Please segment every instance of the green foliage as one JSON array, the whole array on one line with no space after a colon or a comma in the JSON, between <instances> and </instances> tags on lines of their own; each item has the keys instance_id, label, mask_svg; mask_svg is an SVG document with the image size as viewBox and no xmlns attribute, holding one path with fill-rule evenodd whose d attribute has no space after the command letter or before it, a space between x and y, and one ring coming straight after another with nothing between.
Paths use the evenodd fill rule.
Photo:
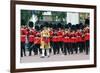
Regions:
<instances>
[{"instance_id":1,"label":"green foliage","mask_svg":"<svg viewBox=\"0 0 100 73\"><path fill-rule=\"evenodd\" d=\"M37 17L39 22L41 18L42 20L43 18L43 12L45 11L35 11L34 15L35 14Z\"/></svg>"},{"instance_id":2,"label":"green foliage","mask_svg":"<svg viewBox=\"0 0 100 73\"><path fill-rule=\"evenodd\" d=\"M66 18L66 12L52 12L52 18L54 22L56 19L59 19L60 21L64 21L62 20Z\"/></svg>"},{"instance_id":3,"label":"green foliage","mask_svg":"<svg viewBox=\"0 0 100 73\"><path fill-rule=\"evenodd\" d=\"M24 25L26 25L31 17L32 17L32 10L21 10L21 20L25 21L24 22ZM23 23L23 22L22 21L22 23Z\"/></svg>"},{"instance_id":4,"label":"green foliage","mask_svg":"<svg viewBox=\"0 0 100 73\"><path fill-rule=\"evenodd\" d=\"M41 21L43 18L43 13L47 11L42 11L34 10L36 11L32 10L21 10L21 25L24 25L22 24L27 25L29 21L29 20L32 16L32 14L36 15L38 19L38 21ZM54 21L58 20L59 21L66 22L66 12L63 12L51 11L52 17L53 22ZM65 19L65 21L62 20ZM22 21L23 19L23 23Z\"/></svg>"}]
</instances>

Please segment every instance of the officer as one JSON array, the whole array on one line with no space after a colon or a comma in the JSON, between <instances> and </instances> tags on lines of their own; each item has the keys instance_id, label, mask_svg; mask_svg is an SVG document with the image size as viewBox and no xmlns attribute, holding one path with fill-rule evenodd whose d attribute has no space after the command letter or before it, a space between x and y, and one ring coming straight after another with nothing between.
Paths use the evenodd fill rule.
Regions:
<instances>
[{"instance_id":1,"label":"officer","mask_svg":"<svg viewBox=\"0 0 100 73\"><path fill-rule=\"evenodd\" d=\"M49 52L50 46L50 33L48 27L47 28L48 23L46 22L47 23L43 23L45 24L42 31L41 32L41 45L40 43L41 46L40 47L42 51L42 55L41 58L44 58L45 56L49 57L50 56ZM46 51L46 56L45 54Z\"/></svg>"}]
</instances>

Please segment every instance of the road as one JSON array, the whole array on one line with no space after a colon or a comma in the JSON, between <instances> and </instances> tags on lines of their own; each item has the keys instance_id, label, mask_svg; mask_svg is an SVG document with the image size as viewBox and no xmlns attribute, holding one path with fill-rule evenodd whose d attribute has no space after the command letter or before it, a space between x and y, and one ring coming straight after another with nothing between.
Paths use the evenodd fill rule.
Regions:
<instances>
[{"instance_id":1,"label":"road","mask_svg":"<svg viewBox=\"0 0 100 73\"><path fill-rule=\"evenodd\" d=\"M58 61L68 61L72 60L70 61L77 60L85 60L89 59L89 55L84 54L86 53L82 53L74 54L76 53L69 55L58 54L56 55L50 54L50 57L41 58L40 59L41 55L36 55L28 56L28 54L27 52L27 56L21 57L20 63L21 61L21 63L25 63L38 62L45 62Z\"/></svg>"}]
</instances>

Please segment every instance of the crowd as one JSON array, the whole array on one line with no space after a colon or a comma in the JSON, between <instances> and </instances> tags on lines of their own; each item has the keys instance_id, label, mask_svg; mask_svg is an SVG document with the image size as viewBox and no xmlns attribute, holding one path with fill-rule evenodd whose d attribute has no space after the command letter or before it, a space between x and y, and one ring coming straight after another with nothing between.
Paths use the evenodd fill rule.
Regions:
<instances>
[{"instance_id":1,"label":"crowd","mask_svg":"<svg viewBox=\"0 0 100 73\"><path fill-rule=\"evenodd\" d=\"M73 25L70 23L66 24L58 23L54 24L46 22L43 24L39 26L37 24L34 28L33 25L32 21L31 23L30 21L28 26L27 26L24 24L21 25L21 57L26 56L26 51L28 51L29 56L32 56L32 54L37 55L41 55L41 58L44 58L45 56L50 57L50 54L52 54L56 55L61 53L65 55L69 54L70 55L76 53L76 54L79 53L86 53L87 56L89 54L90 46L89 47L90 36L89 25L80 23L80 24ZM27 44L27 49L26 47Z\"/></svg>"}]
</instances>

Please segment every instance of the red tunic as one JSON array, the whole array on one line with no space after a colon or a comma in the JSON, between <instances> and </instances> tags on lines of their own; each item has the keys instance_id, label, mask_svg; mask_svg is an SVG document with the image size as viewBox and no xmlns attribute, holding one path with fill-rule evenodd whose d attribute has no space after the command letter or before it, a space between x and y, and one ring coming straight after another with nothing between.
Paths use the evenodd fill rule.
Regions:
<instances>
[{"instance_id":1,"label":"red tunic","mask_svg":"<svg viewBox=\"0 0 100 73\"><path fill-rule=\"evenodd\" d=\"M25 44L26 38L27 33L26 35L26 29L22 28L21 29L21 42L24 42Z\"/></svg>"},{"instance_id":2,"label":"red tunic","mask_svg":"<svg viewBox=\"0 0 100 73\"><path fill-rule=\"evenodd\" d=\"M76 43L78 39L77 38L77 34L76 33L72 33L71 36L70 40L72 44L73 43Z\"/></svg>"},{"instance_id":3,"label":"red tunic","mask_svg":"<svg viewBox=\"0 0 100 73\"><path fill-rule=\"evenodd\" d=\"M50 36L53 36L53 31L50 31Z\"/></svg>"},{"instance_id":4,"label":"red tunic","mask_svg":"<svg viewBox=\"0 0 100 73\"><path fill-rule=\"evenodd\" d=\"M38 33L34 30L36 29L30 29L29 34L31 34L35 36L35 34Z\"/></svg>"},{"instance_id":5,"label":"red tunic","mask_svg":"<svg viewBox=\"0 0 100 73\"><path fill-rule=\"evenodd\" d=\"M82 42L82 33L80 32L76 32L76 42Z\"/></svg>"},{"instance_id":6,"label":"red tunic","mask_svg":"<svg viewBox=\"0 0 100 73\"><path fill-rule=\"evenodd\" d=\"M57 32L58 31L54 30L52 36L52 40L51 38L52 42L59 42L57 34Z\"/></svg>"},{"instance_id":7,"label":"red tunic","mask_svg":"<svg viewBox=\"0 0 100 73\"><path fill-rule=\"evenodd\" d=\"M72 42L70 43L75 43L76 42L76 38L75 37L71 37L70 41Z\"/></svg>"},{"instance_id":8,"label":"red tunic","mask_svg":"<svg viewBox=\"0 0 100 73\"><path fill-rule=\"evenodd\" d=\"M40 44L41 40L41 38L39 37L35 37L34 40L34 44Z\"/></svg>"},{"instance_id":9,"label":"red tunic","mask_svg":"<svg viewBox=\"0 0 100 73\"><path fill-rule=\"evenodd\" d=\"M23 28L21 28L21 35L27 35L28 32L27 29Z\"/></svg>"},{"instance_id":10,"label":"red tunic","mask_svg":"<svg viewBox=\"0 0 100 73\"><path fill-rule=\"evenodd\" d=\"M52 43L53 32L54 31L50 31L50 40Z\"/></svg>"},{"instance_id":11,"label":"red tunic","mask_svg":"<svg viewBox=\"0 0 100 73\"><path fill-rule=\"evenodd\" d=\"M67 36L63 38L63 42L65 43L69 43L70 42L70 38Z\"/></svg>"},{"instance_id":12,"label":"red tunic","mask_svg":"<svg viewBox=\"0 0 100 73\"><path fill-rule=\"evenodd\" d=\"M21 35L21 42L25 43L26 39L25 40L26 35Z\"/></svg>"},{"instance_id":13,"label":"red tunic","mask_svg":"<svg viewBox=\"0 0 100 73\"><path fill-rule=\"evenodd\" d=\"M58 36L53 36L52 38L52 42L58 42L59 40L58 41Z\"/></svg>"},{"instance_id":14,"label":"red tunic","mask_svg":"<svg viewBox=\"0 0 100 73\"><path fill-rule=\"evenodd\" d=\"M27 35L29 34L29 29L25 27L20 29L24 32L25 35Z\"/></svg>"},{"instance_id":15,"label":"red tunic","mask_svg":"<svg viewBox=\"0 0 100 73\"><path fill-rule=\"evenodd\" d=\"M34 35L29 35L29 42L34 43Z\"/></svg>"},{"instance_id":16,"label":"red tunic","mask_svg":"<svg viewBox=\"0 0 100 73\"><path fill-rule=\"evenodd\" d=\"M34 35L36 36L40 36L40 32L38 32L36 31Z\"/></svg>"},{"instance_id":17,"label":"red tunic","mask_svg":"<svg viewBox=\"0 0 100 73\"><path fill-rule=\"evenodd\" d=\"M63 32L62 31L58 31L57 34L59 43L60 42L64 41L63 40Z\"/></svg>"},{"instance_id":18,"label":"red tunic","mask_svg":"<svg viewBox=\"0 0 100 73\"><path fill-rule=\"evenodd\" d=\"M34 30L32 28L29 32L29 37L28 41L32 43L34 43Z\"/></svg>"},{"instance_id":19,"label":"red tunic","mask_svg":"<svg viewBox=\"0 0 100 73\"><path fill-rule=\"evenodd\" d=\"M90 35L91 34L87 33L85 35L85 40L90 40Z\"/></svg>"},{"instance_id":20,"label":"red tunic","mask_svg":"<svg viewBox=\"0 0 100 73\"><path fill-rule=\"evenodd\" d=\"M64 33L63 42L65 43L69 43L70 42L70 38L67 32L65 35Z\"/></svg>"}]
</instances>

